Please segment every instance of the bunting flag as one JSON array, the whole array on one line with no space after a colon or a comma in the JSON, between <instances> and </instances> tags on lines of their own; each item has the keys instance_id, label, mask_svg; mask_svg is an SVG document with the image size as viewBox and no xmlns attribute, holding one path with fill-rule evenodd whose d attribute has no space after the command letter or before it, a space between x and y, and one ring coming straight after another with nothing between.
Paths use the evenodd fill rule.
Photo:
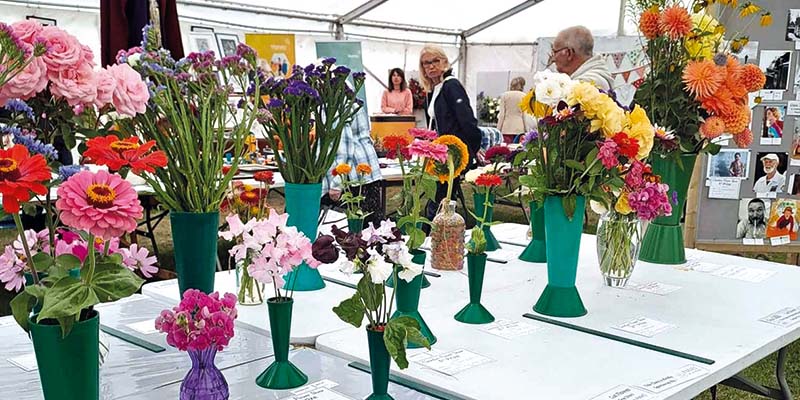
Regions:
<instances>
[{"instance_id":1,"label":"bunting flag","mask_svg":"<svg viewBox=\"0 0 800 400\"><path fill-rule=\"evenodd\" d=\"M623 79L624 79L626 83L627 83L631 74L631 71L624 71L626 72L622 72Z\"/></svg>"},{"instance_id":2,"label":"bunting flag","mask_svg":"<svg viewBox=\"0 0 800 400\"><path fill-rule=\"evenodd\" d=\"M625 52L619 52L615 53L611 53L612 58L616 67L616 68L620 68L621 65L624 58L626 54Z\"/></svg>"},{"instance_id":3,"label":"bunting flag","mask_svg":"<svg viewBox=\"0 0 800 400\"><path fill-rule=\"evenodd\" d=\"M642 66L637 68L633 71L635 71L639 78L643 78L645 74L645 66Z\"/></svg>"}]
</instances>

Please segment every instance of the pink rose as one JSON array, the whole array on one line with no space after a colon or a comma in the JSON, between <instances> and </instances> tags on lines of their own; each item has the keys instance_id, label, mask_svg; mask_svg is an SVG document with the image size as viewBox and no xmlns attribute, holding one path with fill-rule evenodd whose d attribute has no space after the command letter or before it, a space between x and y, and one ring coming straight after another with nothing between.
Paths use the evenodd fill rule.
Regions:
<instances>
[{"instance_id":1,"label":"pink rose","mask_svg":"<svg viewBox=\"0 0 800 400\"><path fill-rule=\"evenodd\" d=\"M76 38L63 30L54 26L45 26L40 33L40 37L44 39L50 50L42 57L47 65L50 71L59 71L63 69L71 68L80 62L84 60L84 49Z\"/></svg>"},{"instance_id":2,"label":"pink rose","mask_svg":"<svg viewBox=\"0 0 800 400\"><path fill-rule=\"evenodd\" d=\"M97 96L94 104L99 108L111 103L114 90L116 87L116 80L105 68L100 70L96 71Z\"/></svg>"},{"instance_id":3,"label":"pink rose","mask_svg":"<svg viewBox=\"0 0 800 400\"><path fill-rule=\"evenodd\" d=\"M43 30L43 26L39 22L32 20L24 20L15 22L11 26L16 36L23 42L28 44L33 45L37 36Z\"/></svg>"},{"instance_id":4,"label":"pink rose","mask_svg":"<svg viewBox=\"0 0 800 400\"><path fill-rule=\"evenodd\" d=\"M93 51L87 46L82 44L81 46L82 50L82 61L94 68L96 65L94 59Z\"/></svg>"},{"instance_id":5,"label":"pink rose","mask_svg":"<svg viewBox=\"0 0 800 400\"><path fill-rule=\"evenodd\" d=\"M112 103L119 114L132 117L145 112L147 103L150 97L149 92L146 85L139 74L127 64L120 64L107 67L107 71L116 79L116 86L113 92Z\"/></svg>"},{"instance_id":6,"label":"pink rose","mask_svg":"<svg viewBox=\"0 0 800 400\"><path fill-rule=\"evenodd\" d=\"M0 89L0 103L4 104L6 99L17 98L26 100L34 96L46 88L48 82L47 75L47 67L41 58L35 58L17 75Z\"/></svg>"},{"instance_id":7,"label":"pink rose","mask_svg":"<svg viewBox=\"0 0 800 400\"><path fill-rule=\"evenodd\" d=\"M54 96L65 98L70 106L74 106L82 104L89 104L95 101L97 94L97 87L95 74L91 67L85 64L78 68L73 68L63 69L59 71L51 71L47 74L52 82L50 89Z\"/></svg>"}]
</instances>

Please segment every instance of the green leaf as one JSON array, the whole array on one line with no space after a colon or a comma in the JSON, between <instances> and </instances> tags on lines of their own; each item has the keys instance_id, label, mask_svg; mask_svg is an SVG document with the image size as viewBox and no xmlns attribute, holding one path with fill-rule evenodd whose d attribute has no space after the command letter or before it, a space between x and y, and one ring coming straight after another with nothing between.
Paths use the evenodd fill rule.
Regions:
<instances>
[{"instance_id":1,"label":"green leaf","mask_svg":"<svg viewBox=\"0 0 800 400\"><path fill-rule=\"evenodd\" d=\"M77 268L81 268L81 262L79 258L71 254L63 254L55 258L55 264L67 271Z\"/></svg>"},{"instance_id":2,"label":"green leaf","mask_svg":"<svg viewBox=\"0 0 800 400\"><path fill-rule=\"evenodd\" d=\"M705 146L704 151L708 152L711 155L716 155L720 152L721 148L722 147L718 144L714 143L710 143Z\"/></svg>"},{"instance_id":3,"label":"green leaf","mask_svg":"<svg viewBox=\"0 0 800 400\"><path fill-rule=\"evenodd\" d=\"M565 214L570 222L573 219L576 207L576 195L570 195L562 197L562 204Z\"/></svg>"},{"instance_id":4,"label":"green leaf","mask_svg":"<svg viewBox=\"0 0 800 400\"><path fill-rule=\"evenodd\" d=\"M406 228L406 232L408 233L409 239L407 244L410 249L416 249L420 247L424 243L426 236L423 230L413 226L408 227L410 228Z\"/></svg>"},{"instance_id":5,"label":"green leaf","mask_svg":"<svg viewBox=\"0 0 800 400\"><path fill-rule=\"evenodd\" d=\"M425 199L434 200L436 196L437 180L431 176L425 175L421 181Z\"/></svg>"},{"instance_id":6,"label":"green leaf","mask_svg":"<svg viewBox=\"0 0 800 400\"><path fill-rule=\"evenodd\" d=\"M585 166L581 163L575 160L569 159L568 159L564 161L564 162L566 166L573 169L581 172L585 171Z\"/></svg>"},{"instance_id":7,"label":"green leaf","mask_svg":"<svg viewBox=\"0 0 800 400\"><path fill-rule=\"evenodd\" d=\"M78 279L67 276L55 283L52 288L48 289L44 297L43 307L38 316L37 321L49 318L61 318L79 315L82 309L99 303L97 296L93 290ZM69 333L62 325L62 334L65 335Z\"/></svg>"},{"instance_id":8,"label":"green leaf","mask_svg":"<svg viewBox=\"0 0 800 400\"><path fill-rule=\"evenodd\" d=\"M16 295L9 303L14 319L26 332L29 331L28 320L31 311L35 305L37 300L36 297L24 290Z\"/></svg>"},{"instance_id":9,"label":"green leaf","mask_svg":"<svg viewBox=\"0 0 800 400\"><path fill-rule=\"evenodd\" d=\"M96 265L95 273L90 283L91 287L101 302L112 302L129 296L133 294L140 288L144 281L131 271L120 265L103 263Z\"/></svg>"},{"instance_id":10,"label":"green leaf","mask_svg":"<svg viewBox=\"0 0 800 400\"><path fill-rule=\"evenodd\" d=\"M357 290L360 295L367 310L372 311L377 311L383 300L383 284L373 284L368 273L365 273L359 281L357 285Z\"/></svg>"},{"instance_id":11,"label":"green leaf","mask_svg":"<svg viewBox=\"0 0 800 400\"><path fill-rule=\"evenodd\" d=\"M40 252L32 256L32 261L33 261L37 271L46 271L54 265L54 261L52 257L48 253L44 252Z\"/></svg>"},{"instance_id":12,"label":"green leaf","mask_svg":"<svg viewBox=\"0 0 800 400\"><path fill-rule=\"evenodd\" d=\"M421 333L419 329L420 327L418 322L412 318L407 316L398 317L390 319L385 328L384 335L384 342L390 355L395 361L399 368L404 369L408 367L408 361L406 357L406 347L409 342L418 344L430 349L430 345L427 339Z\"/></svg>"},{"instance_id":13,"label":"green leaf","mask_svg":"<svg viewBox=\"0 0 800 400\"><path fill-rule=\"evenodd\" d=\"M361 298L357 290L352 297L342 301L339 305L334 307L333 311L341 320L358 328L361 326L366 310L363 305Z\"/></svg>"}]
</instances>

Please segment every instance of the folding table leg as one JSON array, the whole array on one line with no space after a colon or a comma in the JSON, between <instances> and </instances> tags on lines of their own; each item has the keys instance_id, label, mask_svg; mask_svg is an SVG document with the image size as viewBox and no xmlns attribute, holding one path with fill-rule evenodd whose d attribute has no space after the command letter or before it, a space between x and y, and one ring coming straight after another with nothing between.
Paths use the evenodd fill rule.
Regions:
<instances>
[{"instance_id":1,"label":"folding table leg","mask_svg":"<svg viewBox=\"0 0 800 400\"><path fill-rule=\"evenodd\" d=\"M785 376L785 367L788 348L785 347L779 350L776 368L776 376L780 389L764 386L754 381L739 374L733 376L720 383L720 384L740 390L776 400L792 400L793 398Z\"/></svg>"}]
</instances>

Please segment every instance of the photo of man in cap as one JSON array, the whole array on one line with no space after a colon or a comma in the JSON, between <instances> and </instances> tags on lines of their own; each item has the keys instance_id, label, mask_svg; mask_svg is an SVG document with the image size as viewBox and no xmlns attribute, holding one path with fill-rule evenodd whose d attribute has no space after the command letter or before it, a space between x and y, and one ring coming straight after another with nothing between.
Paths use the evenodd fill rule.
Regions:
<instances>
[{"instance_id":1,"label":"photo of man in cap","mask_svg":"<svg viewBox=\"0 0 800 400\"><path fill-rule=\"evenodd\" d=\"M785 172L786 165L785 160L786 155L782 154L784 157L784 162L782 163L778 155L774 153L769 153L758 158L762 164L761 171L756 170L756 177L758 177L753 187L754 192L759 193L770 193L768 192L782 193L785 185L785 177L779 168Z\"/></svg>"}]
</instances>

